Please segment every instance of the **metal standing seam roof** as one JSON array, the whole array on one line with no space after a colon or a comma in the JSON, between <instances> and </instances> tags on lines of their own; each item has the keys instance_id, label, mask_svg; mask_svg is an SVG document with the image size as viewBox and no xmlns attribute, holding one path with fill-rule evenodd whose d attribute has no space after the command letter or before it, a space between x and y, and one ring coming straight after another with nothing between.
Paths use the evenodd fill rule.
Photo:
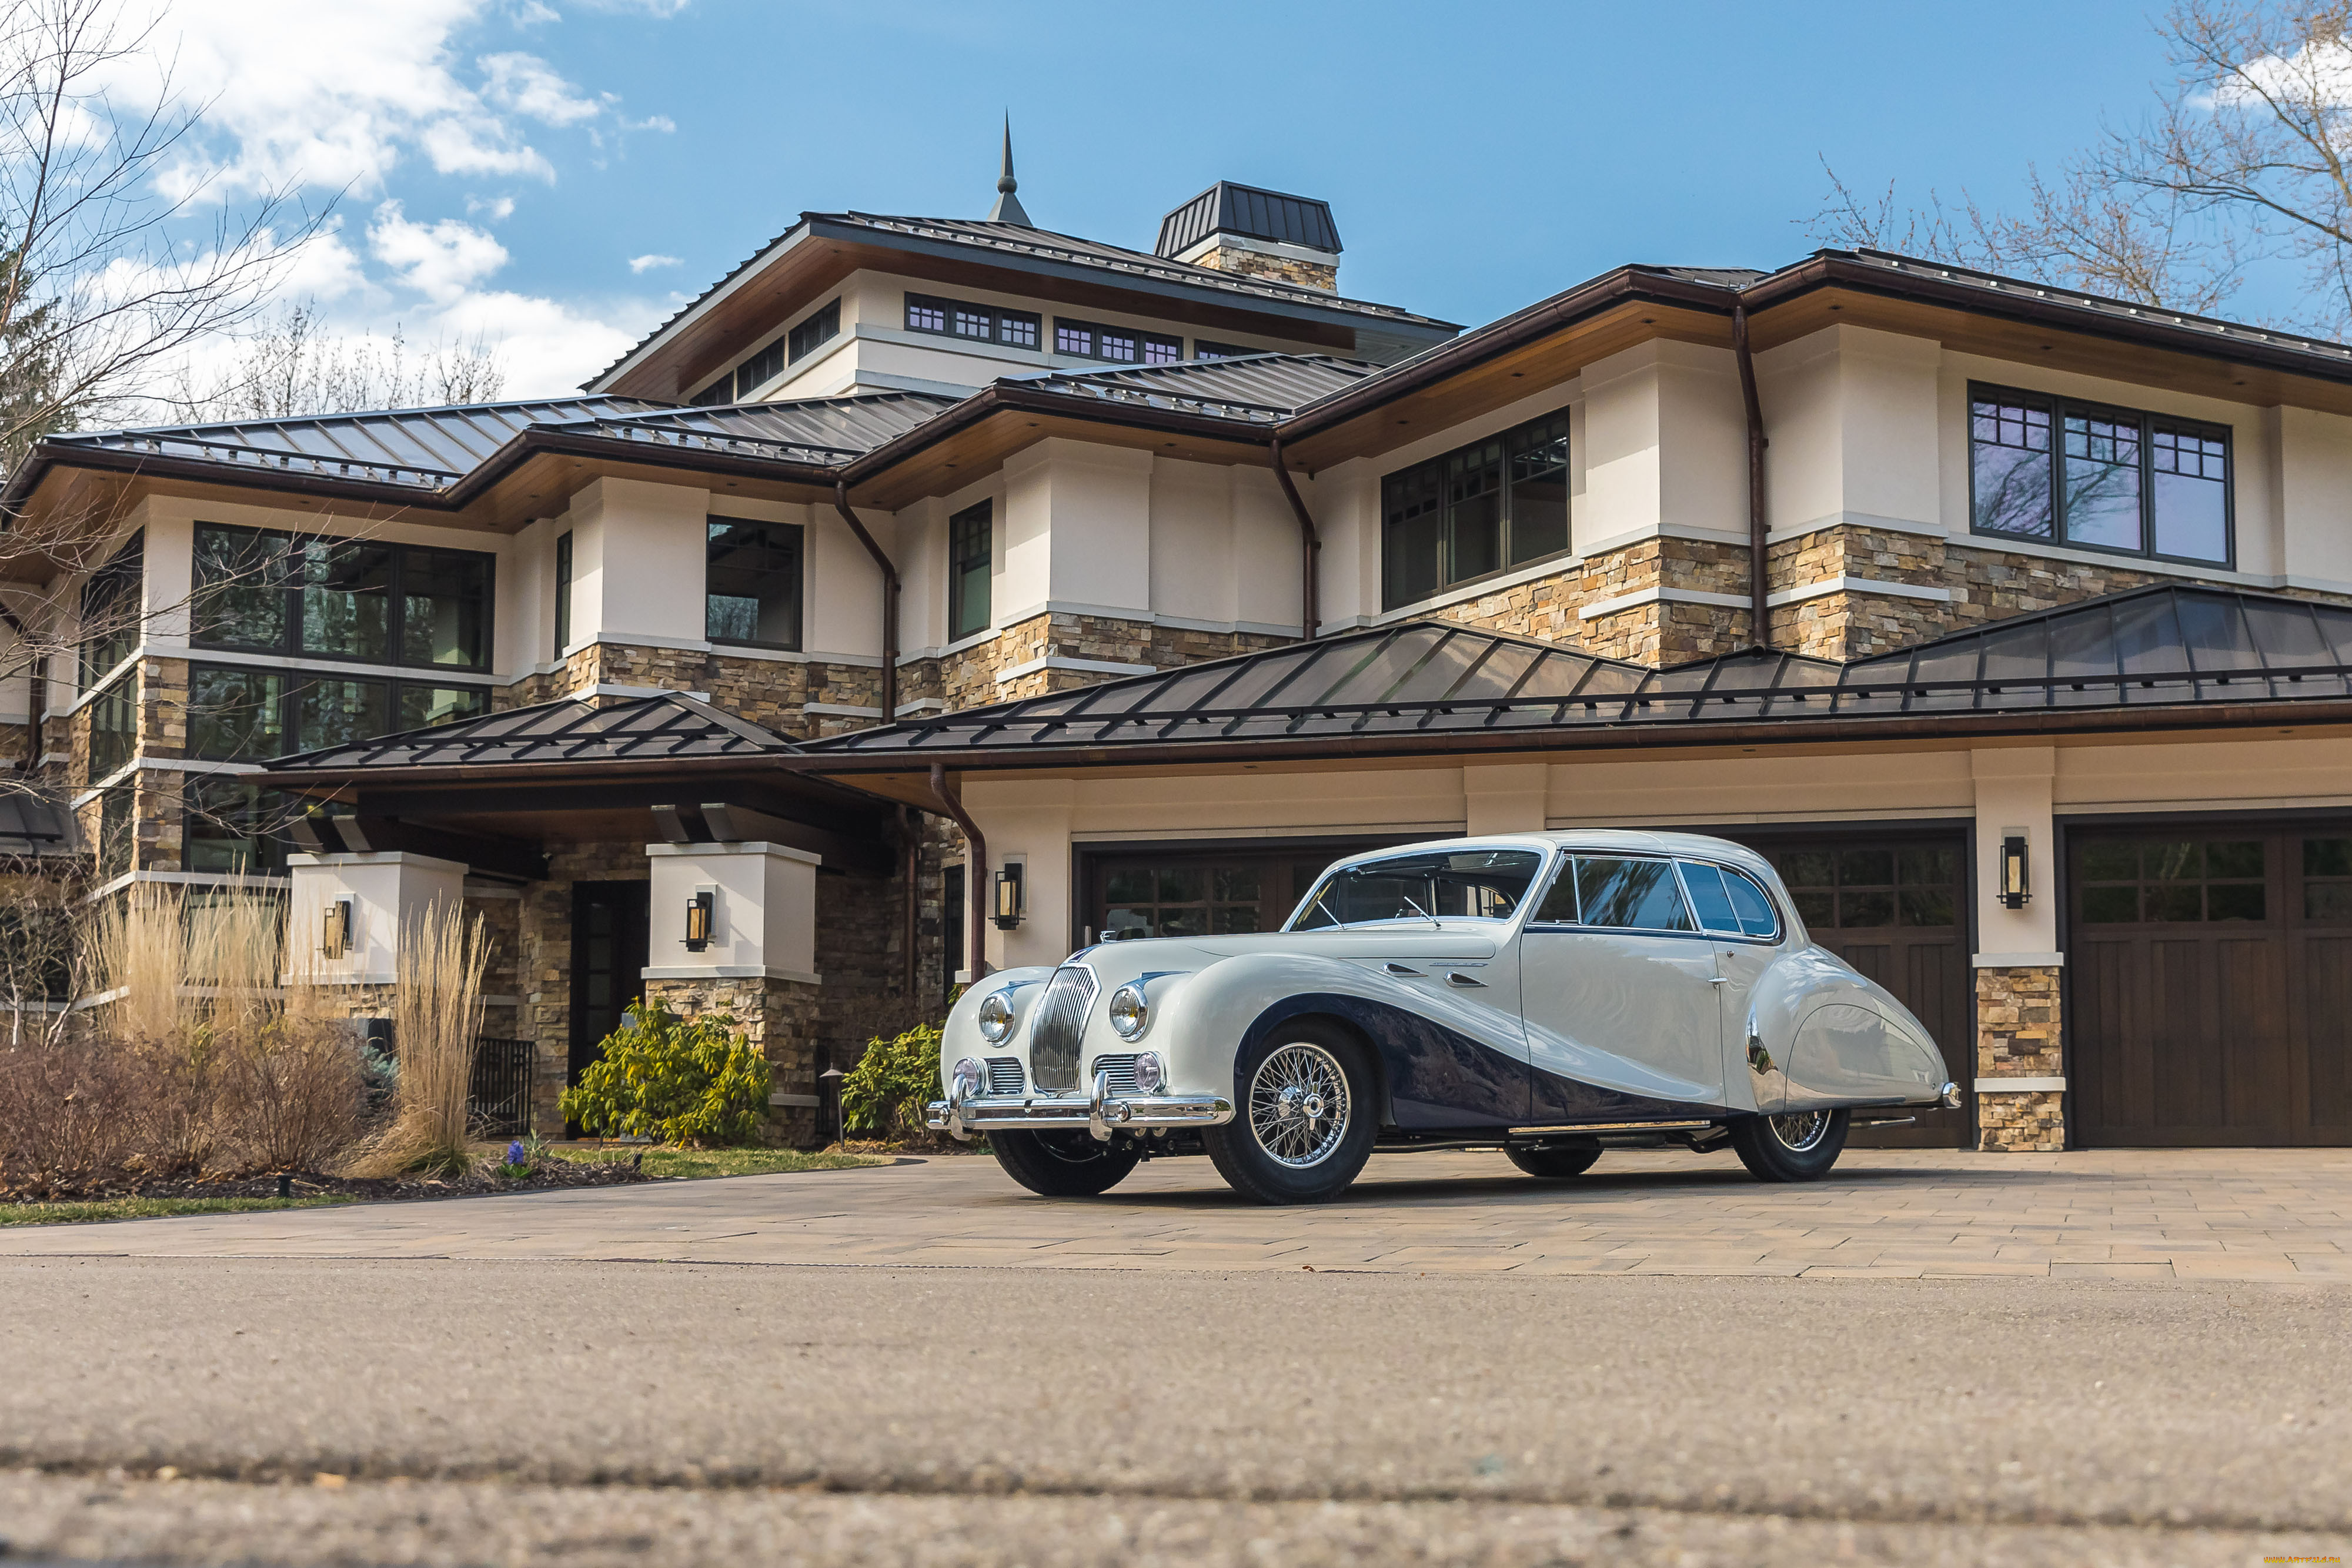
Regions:
<instances>
[{"instance_id":1,"label":"metal standing seam roof","mask_svg":"<svg viewBox=\"0 0 2352 1568\"><path fill-rule=\"evenodd\" d=\"M1168 214L1162 220L1154 251L1162 257L1172 257L1214 233L1228 233L1339 254L1342 248L1328 203L1229 182L1220 182Z\"/></svg>"},{"instance_id":2,"label":"metal standing seam roof","mask_svg":"<svg viewBox=\"0 0 2352 1568\"><path fill-rule=\"evenodd\" d=\"M1783 653L1750 651L1661 669L1521 638L1437 622L1412 622L804 743L804 754L868 757L973 750L1087 748L1429 733L1475 733L2310 699L2352 695L2352 608L2240 591L2164 584L1961 631L1905 651L1844 663Z\"/></svg>"},{"instance_id":3,"label":"metal standing seam roof","mask_svg":"<svg viewBox=\"0 0 2352 1568\"><path fill-rule=\"evenodd\" d=\"M0 858L71 852L80 846L74 814L63 801L30 788L0 789Z\"/></svg>"},{"instance_id":4,"label":"metal standing seam roof","mask_svg":"<svg viewBox=\"0 0 2352 1568\"><path fill-rule=\"evenodd\" d=\"M1375 364L1332 356L1266 353L1134 368L1045 373L1011 382L1014 384L1074 393L1109 402L1200 413L1258 423L1273 423L1318 400L1362 382L1381 369Z\"/></svg>"},{"instance_id":5,"label":"metal standing seam roof","mask_svg":"<svg viewBox=\"0 0 2352 1568\"><path fill-rule=\"evenodd\" d=\"M565 699L277 758L268 765L273 771L329 772L372 768L636 762L790 754L799 749L793 741L685 694L667 693L598 706L583 699Z\"/></svg>"},{"instance_id":6,"label":"metal standing seam roof","mask_svg":"<svg viewBox=\"0 0 2352 1568\"><path fill-rule=\"evenodd\" d=\"M960 399L927 392L889 392L826 399L714 406L665 407L645 413L568 422L552 427L660 446L688 447L806 463L833 464L860 456L954 407Z\"/></svg>"}]
</instances>

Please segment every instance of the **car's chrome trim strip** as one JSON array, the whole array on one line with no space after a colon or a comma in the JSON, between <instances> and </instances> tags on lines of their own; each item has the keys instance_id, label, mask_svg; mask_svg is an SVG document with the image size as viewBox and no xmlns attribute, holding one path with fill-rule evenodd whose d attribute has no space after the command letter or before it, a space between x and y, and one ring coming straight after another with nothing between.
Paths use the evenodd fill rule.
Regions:
<instances>
[{"instance_id":1,"label":"car's chrome trim strip","mask_svg":"<svg viewBox=\"0 0 2352 1568\"><path fill-rule=\"evenodd\" d=\"M1614 1131L1691 1130L1711 1126L1712 1123L1703 1120L1558 1124L1537 1126L1511 1127L1508 1131L1510 1136L1538 1136L1555 1134Z\"/></svg>"}]
</instances>

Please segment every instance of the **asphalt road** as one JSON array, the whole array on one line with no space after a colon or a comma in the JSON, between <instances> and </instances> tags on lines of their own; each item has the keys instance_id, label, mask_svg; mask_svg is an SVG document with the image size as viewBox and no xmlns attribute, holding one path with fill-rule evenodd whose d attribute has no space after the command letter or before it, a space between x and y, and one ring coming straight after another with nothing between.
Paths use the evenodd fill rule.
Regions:
<instances>
[{"instance_id":1,"label":"asphalt road","mask_svg":"<svg viewBox=\"0 0 2352 1568\"><path fill-rule=\"evenodd\" d=\"M2011 1280L1919 1281L1087 1271L530 1262L0 1259L0 1529L16 1554L190 1562L705 1562L756 1556L887 1563L1634 1562L2259 1563L2268 1554L2352 1555L2352 1293L2336 1287Z\"/></svg>"}]
</instances>

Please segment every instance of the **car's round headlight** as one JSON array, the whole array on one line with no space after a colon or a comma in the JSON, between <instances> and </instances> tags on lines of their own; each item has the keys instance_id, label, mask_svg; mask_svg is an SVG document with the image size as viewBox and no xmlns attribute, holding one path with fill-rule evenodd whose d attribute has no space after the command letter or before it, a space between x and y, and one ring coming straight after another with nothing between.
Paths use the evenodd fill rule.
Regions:
<instances>
[{"instance_id":1,"label":"car's round headlight","mask_svg":"<svg viewBox=\"0 0 2352 1568\"><path fill-rule=\"evenodd\" d=\"M1114 1030L1124 1039L1131 1040L1143 1034L1149 1021L1149 1008L1142 988L1132 984L1120 987L1112 996L1108 1004L1108 1017Z\"/></svg>"},{"instance_id":2,"label":"car's round headlight","mask_svg":"<svg viewBox=\"0 0 2352 1568\"><path fill-rule=\"evenodd\" d=\"M1158 1094L1166 1080L1161 1057L1156 1051L1146 1051L1138 1055L1134 1064L1134 1080L1140 1093L1147 1096Z\"/></svg>"},{"instance_id":3,"label":"car's round headlight","mask_svg":"<svg viewBox=\"0 0 2352 1568\"><path fill-rule=\"evenodd\" d=\"M986 1081L986 1071L982 1063L975 1059L968 1057L957 1061L952 1069L951 1086L961 1091L961 1098L971 1098L981 1093Z\"/></svg>"},{"instance_id":4,"label":"car's round headlight","mask_svg":"<svg viewBox=\"0 0 2352 1568\"><path fill-rule=\"evenodd\" d=\"M978 1028L985 1040L992 1043L1001 1043L1011 1034L1014 1019L1013 1009L1003 990L992 993L981 1002L977 1010Z\"/></svg>"}]
</instances>

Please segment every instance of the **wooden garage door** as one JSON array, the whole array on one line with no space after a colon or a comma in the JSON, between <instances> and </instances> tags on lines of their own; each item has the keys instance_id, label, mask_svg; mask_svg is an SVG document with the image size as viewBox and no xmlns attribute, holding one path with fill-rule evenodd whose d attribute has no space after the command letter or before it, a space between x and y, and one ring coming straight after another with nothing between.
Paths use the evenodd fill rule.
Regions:
<instances>
[{"instance_id":1,"label":"wooden garage door","mask_svg":"<svg viewBox=\"0 0 2352 1568\"><path fill-rule=\"evenodd\" d=\"M1813 940L1894 994L1931 1032L1953 1080L1967 1087L1973 1080L1974 1015L1966 931L1967 891L1963 838L1951 835L1756 841L1781 875ZM1973 1144L1973 1096L1959 1111L1923 1111L1911 1124L1855 1132L1853 1142L1862 1146L1966 1146Z\"/></svg>"},{"instance_id":2,"label":"wooden garage door","mask_svg":"<svg viewBox=\"0 0 2352 1568\"><path fill-rule=\"evenodd\" d=\"M2070 839L2068 1040L2080 1139L2090 1145L2352 1145L2352 1092L2346 1067L2352 1051L2352 826L2298 829L2074 832Z\"/></svg>"}]
</instances>

